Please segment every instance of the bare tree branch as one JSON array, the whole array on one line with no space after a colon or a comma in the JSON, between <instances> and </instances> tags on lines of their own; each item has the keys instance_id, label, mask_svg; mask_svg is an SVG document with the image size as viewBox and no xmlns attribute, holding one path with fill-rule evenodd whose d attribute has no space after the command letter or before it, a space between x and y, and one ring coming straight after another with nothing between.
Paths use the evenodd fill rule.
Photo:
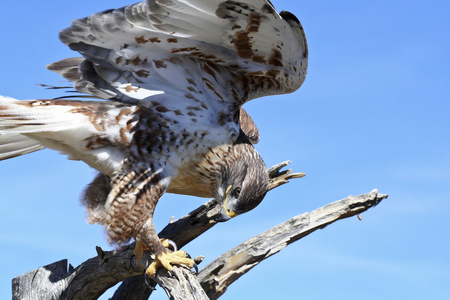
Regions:
<instances>
[{"instance_id":1,"label":"bare tree branch","mask_svg":"<svg viewBox=\"0 0 450 300\"><path fill-rule=\"evenodd\" d=\"M129 277L125 280L122 283L119 287L115 292L113 296L110 300L131 300L148 299L153 291L156 287L157 283L152 280L146 280L145 276L141 274L140 275Z\"/></svg>"},{"instance_id":2,"label":"bare tree branch","mask_svg":"<svg viewBox=\"0 0 450 300\"><path fill-rule=\"evenodd\" d=\"M155 279L160 287L161 286L164 289L171 300L209 300L205 292L198 281L195 275L189 270L179 267L173 269L172 274L161 268L158 271L158 273Z\"/></svg>"},{"instance_id":3,"label":"bare tree branch","mask_svg":"<svg viewBox=\"0 0 450 300\"><path fill-rule=\"evenodd\" d=\"M109 288L120 282L124 281L114 296L113 299L147 299L152 290L147 285L142 274L146 267L152 260L149 254L145 254L142 261L135 263L143 272L136 271L130 264L130 260L135 244L134 243L113 251L104 251L97 246L98 256L89 259L76 268L67 272L67 267L63 266L64 261L58 264L58 274L50 272L54 264L49 265L19 276L13 280L14 299L96 299ZM161 231L160 236L173 240L181 248L216 224L215 218L221 209L215 200L210 200L192 212L178 220L169 224ZM270 186L274 187L286 183L288 179L302 177L295 174L291 174L291 170L279 171L291 162L284 162L268 169L272 182L280 182ZM40 280L40 293L36 294L36 281ZM186 269L180 268L185 276L189 276ZM138 291L131 296L127 296L131 290ZM150 285L156 285L150 279Z\"/></svg>"},{"instance_id":4,"label":"bare tree branch","mask_svg":"<svg viewBox=\"0 0 450 300\"><path fill-rule=\"evenodd\" d=\"M54 266L46 266L13 279L13 299L96 299L108 288L124 280L112 299L147 299L151 292L151 288L147 287L142 275L145 268L152 260L150 254L145 253L143 260L135 263L141 272L134 269L129 262L134 248L134 244L112 251L104 251L97 247L98 256L91 258L76 268L67 272L67 261L63 261ZM200 287L199 280L209 296L218 297L225 291L227 286L241 276L236 270L247 271L260 261L282 249L292 242L339 219L351 216L374 206L373 201L377 203L386 197L373 192L369 194L356 197L357 200L365 197L372 200L364 202L354 201L348 198L326 206L311 213L302 215L300 219L290 220L285 223L298 228L303 228L301 233L296 235L288 231L292 228L286 225L275 232L279 237L279 244L273 244L268 256L263 256L257 253L252 254L249 250L241 249L242 253L250 253L255 260L238 259L238 263L230 265L225 254L216 260L214 267L210 265L205 268L196 279L190 270L175 266L172 275L164 270L158 271L156 280L166 291L171 299L206 299L206 295ZM159 235L171 239L180 247L188 243L216 224L215 217L220 210L215 200L211 200L184 217L167 225ZM272 178L271 187L274 188L285 183L290 179L305 176L301 173L293 173L289 170L279 171L290 162L286 162L269 169ZM306 217L310 223L302 222ZM218 273L225 279L219 280ZM287 241L282 238L291 235ZM315 218L321 221L311 222ZM134 291L131 297L129 291ZM272 244L266 243L267 248ZM39 287L35 288L38 281ZM321 210L323 215L318 214Z\"/></svg>"},{"instance_id":5,"label":"bare tree branch","mask_svg":"<svg viewBox=\"0 0 450 300\"><path fill-rule=\"evenodd\" d=\"M288 183L290 179L299 178L305 177L305 173L301 172L297 173L292 173L292 170L290 169L282 171L280 170L291 163L291 161L286 161L281 163L280 163L269 168L268 171L270 179L269 187L269 191L275 188L284 184Z\"/></svg>"},{"instance_id":6,"label":"bare tree branch","mask_svg":"<svg viewBox=\"0 0 450 300\"><path fill-rule=\"evenodd\" d=\"M342 200L332 203L308 213L301 214L270 229L258 235L253 237L236 247L225 253L205 267L199 274L198 278L206 292L211 300L219 298L226 290L228 286L262 261L275 254L292 243L302 238L319 229L323 229L330 224L342 219L357 215L375 206L389 196L380 194L376 189L369 193L358 196L350 196Z\"/></svg>"}]
</instances>

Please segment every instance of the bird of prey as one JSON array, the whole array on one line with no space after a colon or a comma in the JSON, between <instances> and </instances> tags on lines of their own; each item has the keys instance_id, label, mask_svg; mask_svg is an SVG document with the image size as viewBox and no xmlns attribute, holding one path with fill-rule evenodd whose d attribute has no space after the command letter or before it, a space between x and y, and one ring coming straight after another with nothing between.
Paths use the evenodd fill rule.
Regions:
<instances>
[{"instance_id":1,"label":"bird of prey","mask_svg":"<svg viewBox=\"0 0 450 300\"><path fill-rule=\"evenodd\" d=\"M103 224L110 243L123 244L136 239L136 256L139 260L144 250L149 249L156 257L146 272L153 277L160 265L171 271L171 264L193 265L182 251L170 252L159 239L153 223L155 205L165 192L215 198L222 208L218 220L224 221L255 208L267 193L269 179L264 162L252 145L259 138L252 121L242 107L247 101L263 96L293 92L301 86L306 76L308 52L304 31L298 19L289 12L277 12L269 0L149 0L121 8L101 12L72 22L71 26L59 33L61 41L82 56L63 60L49 65L48 69L57 72L70 81L78 92L89 95L97 100L84 99L80 100L62 99L21 101L5 97L0 97L0 160L29 153L46 147L59 151L74 160L81 160L101 173L85 191L84 202L88 211L88 221Z\"/></svg>"}]
</instances>

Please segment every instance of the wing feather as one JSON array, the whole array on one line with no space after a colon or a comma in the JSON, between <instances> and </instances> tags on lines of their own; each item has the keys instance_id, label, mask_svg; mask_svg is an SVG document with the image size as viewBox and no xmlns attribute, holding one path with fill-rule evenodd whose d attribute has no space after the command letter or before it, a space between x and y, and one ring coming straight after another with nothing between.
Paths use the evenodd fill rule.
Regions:
<instances>
[{"instance_id":1,"label":"wing feather","mask_svg":"<svg viewBox=\"0 0 450 300\"><path fill-rule=\"evenodd\" d=\"M139 102L149 105L152 100L181 101L193 96L217 107L216 112L230 105L235 107L257 97L292 92L299 88L305 79L307 66L307 43L301 23L291 14L286 12L278 14L270 2L261 0L235 1L164 0L152 1L148 0L118 9L105 11L73 22L71 26L60 33L60 39L72 49L81 53L87 59L79 69L81 77L74 86L79 90L103 98L135 103ZM162 95L170 95L173 100Z\"/></svg>"}]
</instances>

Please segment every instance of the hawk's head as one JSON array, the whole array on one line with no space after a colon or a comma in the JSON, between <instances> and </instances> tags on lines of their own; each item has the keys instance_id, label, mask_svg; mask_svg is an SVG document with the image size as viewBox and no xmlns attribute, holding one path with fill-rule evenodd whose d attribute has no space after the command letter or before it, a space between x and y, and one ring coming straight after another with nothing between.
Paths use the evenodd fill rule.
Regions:
<instances>
[{"instance_id":1,"label":"hawk's head","mask_svg":"<svg viewBox=\"0 0 450 300\"><path fill-rule=\"evenodd\" d=\"M215 198L221 207L221 211L217 221L225 221L235 216L249 211L256 207L261 202L268 191L269 183L269 177L265 163L252 145L248 143L235 144L231 151L235 152L228 156L221 173L221 177L218 181L215 191Z\"/></svg>"}]
</instances>

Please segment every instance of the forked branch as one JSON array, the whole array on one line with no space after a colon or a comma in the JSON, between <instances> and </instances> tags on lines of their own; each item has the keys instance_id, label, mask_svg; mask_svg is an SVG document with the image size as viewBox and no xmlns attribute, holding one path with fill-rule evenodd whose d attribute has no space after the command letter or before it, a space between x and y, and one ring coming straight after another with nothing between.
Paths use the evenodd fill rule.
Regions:
<instances>
[{"instance_id":1,"label":"forked branch","mask_svg":"<svg viewBox=\"0 0 450 300\"><path fill-rule=\"evenodd\" d=\"M210 299L216 299L221 296L232 283L262 261L275 254L292 243L310 234L318 229L322 229L338 220L354 216L359 214L376 205L388 196L379 194L377 190L374 190L370 193L358 196L350 196L344 199L332 203L308 213L301 214L270 229L258 235L251 238L234 248L225 253L205 267L201 271L197 277Z\"/></svg>"},{"instance_id":2,"label":"forked branch","mask_svg":"<svg viewBox=\"0 0 450 300\"><path fill-rule=\"evenodd\" d=\"M173 274L160 270L155 279L166 291L172 299L207 299L206 294L212 299L216 299L225 292L229 285L261 261L278 252L284 247L316 230L324 227L340 219L356 215L374 206L388 196L379 194L375 190L370 193L356 197L351 196L318 209L312 212L300 215L248 240L244 243L224 254L203 269L196 278L190 270L175 266ZM13 299L96 299L108 289L119 282L124 281L112 299L147 299L151 293L151 286L156 284L152 281L145 283L143 273L146 264L151 262L151 256L147 253L137 266L142 272L137 271L130 265L130 258L135 244L112 251L104 251L97 247L98 255L86 261L76 268L67 271L67 261L62 261L25 274L13 279ZM215 201L211 200L187 215L167 225L159 236L171 239L181 248L216 224L215 218L220 209ZM280 171L290 162L285 162L268 169L271 179L270 188L272 189L288 182L289 179L303 177L304 173L294 173L290 170Z\"/></svg>"}]
</instances>

